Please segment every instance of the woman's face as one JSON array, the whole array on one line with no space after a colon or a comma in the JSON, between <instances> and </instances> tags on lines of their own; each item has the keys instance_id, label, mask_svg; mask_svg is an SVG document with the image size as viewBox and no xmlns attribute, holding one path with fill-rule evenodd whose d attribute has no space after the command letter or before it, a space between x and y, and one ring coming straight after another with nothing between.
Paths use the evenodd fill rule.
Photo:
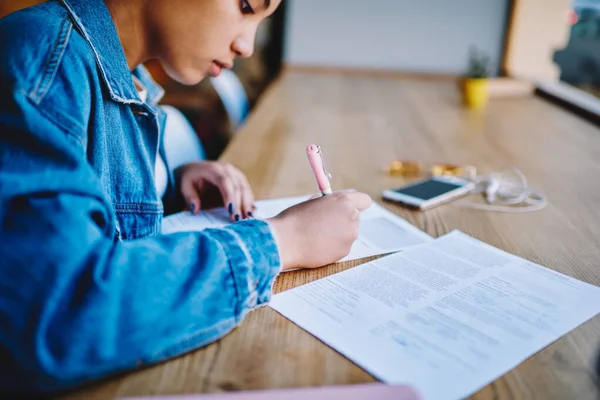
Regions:
<instances>
[{"instance_id":1,"label":"woman's face","mask_svg":"<svg viewBox=\"0 0 600 400\"><path fill-rule=\"evenodd\" d=\"M255 36L259 23L274 12L282 0L154 0L149 2L147 10L150 31L154 35L149 39L153 54L158 57L167 73L174 79L185 84L196 84L208 75L217 77L223 68L231 68L235 57L250 57L254 50Z\"/></svg>"}]
</instances>

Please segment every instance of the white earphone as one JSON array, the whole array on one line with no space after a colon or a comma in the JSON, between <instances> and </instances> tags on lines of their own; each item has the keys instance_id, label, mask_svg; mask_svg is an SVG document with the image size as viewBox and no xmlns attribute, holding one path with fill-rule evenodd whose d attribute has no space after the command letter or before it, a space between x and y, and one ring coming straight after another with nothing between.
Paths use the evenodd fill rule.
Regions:
<instances>
[{"instance_id":1,"label":"white earphone","mask_svg":"<svg viewBox=\"0 0 600 400\"><path fill-rule=\"evenodd\" d=\"M456 205L491 211L510 212L529 212L543 209L547 204L546 198L540 193L535 191L529 187L525 176L518 168L511 168L507 170L497 173L493 173L487 176L481 176L475 177L476 188L473 193L483 193L487 203L485 204L467 201L460 201L455 203Z\"/></svg>"}]
</instances>

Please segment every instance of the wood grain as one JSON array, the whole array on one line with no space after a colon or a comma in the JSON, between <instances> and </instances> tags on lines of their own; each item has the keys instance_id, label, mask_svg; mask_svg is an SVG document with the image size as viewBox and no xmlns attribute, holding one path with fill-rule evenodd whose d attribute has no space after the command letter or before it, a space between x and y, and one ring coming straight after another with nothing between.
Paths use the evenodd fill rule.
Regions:
<instances>
[{"instance_id":1,"label":"wood grain","mask_svg":"<svg viewBox=\"0 0 600 400\"><path fill-rule=\"evenodd\" d=\"M324 148L335 189L353 188L366 192L389 209L434 236L457 229L507 251L594 285L600 284L600 129L553 105L535 97L495 100L482 112L461 109L455 82L392 79L388 78L287 73L268 92L222 158L246 171L258 199L314 193L316 186L305 158L304 145L314 141ZM218 342L163 364L109 380L64 397L69 398L102 399L130 395L211 392L367 382L375 379L345 358L266 306L251 313L238 329ZM516 165L526 174L532 186L547 195L550 203L546 209L535 213L514 214L484 212L449 204L424 213L414 212L381 201L381 190L408 182L403 178L389 176L383 171L387 163L396 159L473 164L483 173ZM600 345L600 317L596 317L532 357L510 372L474 395L472 399L598 399L599 393L593 379L592 361ZM358 264L351 262L311 271L291 272L278 277L275 291L285 290Z\"/></svg>"},{"instance_id":2,"label":"wood grain","mask_svg":"<svg viewBox=\"0 0 600 400\"><path fill-rule=\"evenodd\" d=\"M356 76L365 76L395 79L423 79L449 81L458 79L458 74L438 73L430 73L411 72L391 69L371 68L344 67L334 66L310 65L305 65L289 64L287 63L283 65L283 71L287 73L322 74L326 74Z\"/></svg>"}]
</instances>

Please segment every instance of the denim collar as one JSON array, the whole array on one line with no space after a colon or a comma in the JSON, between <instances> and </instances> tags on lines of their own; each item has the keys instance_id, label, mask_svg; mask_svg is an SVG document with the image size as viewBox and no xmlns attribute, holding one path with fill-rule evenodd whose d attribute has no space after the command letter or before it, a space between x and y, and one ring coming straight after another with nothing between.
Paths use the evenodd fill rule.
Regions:
<instances>
[{"instance_id":1,"label":"denim collar","mask_svg":"<svg viewBox=\"0 0 600 400\"><path fill-rule=\"evenodd\" d=\"M107 86L111 97L115 101L127 104L143 104L135 87L127 61L112 18L103 0L59 0L67 10L74 24L84 38L89 44L94 52L101 75ZM154 82L144 66L138 66L134 72L137 78L141 80L148 91L148 102L157 103L164 94L163 89Z\"/></svg>"}]
</instances>

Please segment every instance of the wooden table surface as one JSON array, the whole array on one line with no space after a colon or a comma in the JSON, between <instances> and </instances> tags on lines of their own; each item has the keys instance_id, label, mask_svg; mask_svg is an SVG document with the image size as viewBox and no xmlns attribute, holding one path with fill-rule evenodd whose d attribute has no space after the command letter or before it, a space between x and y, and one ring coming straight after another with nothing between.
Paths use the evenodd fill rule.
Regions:
<instances>
[{"instance_id":1,"label":"wooden table surface","mask_svg":"<svg viewBox=\"0 0 600 400\"><path fill-rule=\"evenodd\" d=\"M245 171L258 199L314 193L317 187L305 158L304 146L312 141L323 146L335 189L354 188L370 194L375 200L433 236L457 229L509 252L589 283L600 286L600 129L537 97L493 100L484 112L461 109L455 82L446 81L404 80L391 78L288 73L270 88L249 120L222 157ZM268 307L251 312L238 329L223 339L200 350L159 365L99 383L63 398L101 399L138 395L194 393L369 382L375 379L345 358ZM403 184L409 180L387 175L383 170L387 163L396 159L473 164L481 174L516 165L525 173L531 185L548 197L550 204L542 211L523 214L493 213L464 208L450 204L423 213L410 211L381 201L381 190ZM593 379L593 360L600 348L600 315L540 352L474 395L473 399L598 399L600 392ZM365 260L308 271L291 272L278 277L274 290L282 291L360 264Z\"/></svg>"}]
</instances>

